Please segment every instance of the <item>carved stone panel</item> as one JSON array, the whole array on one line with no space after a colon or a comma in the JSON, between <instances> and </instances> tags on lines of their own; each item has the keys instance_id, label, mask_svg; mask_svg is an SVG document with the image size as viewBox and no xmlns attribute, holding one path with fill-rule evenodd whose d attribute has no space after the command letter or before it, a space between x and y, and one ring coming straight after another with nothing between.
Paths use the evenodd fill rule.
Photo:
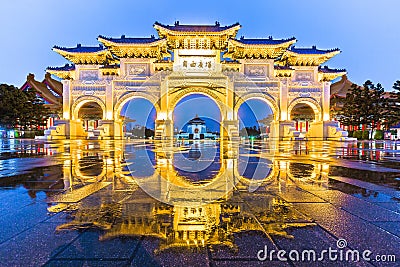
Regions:
<instances>
[{"instance_id":1,"label":"carved stone panel","mask_svg":"<svg viewBox=\"0 0 400 267\"><path fill-rule=\"evenodd\" d=\"M313 72L311 71L296 71L294 77L294 81L299 82L312 82L313 80Z\"/></svg>"},{"instance_id":2,"label":"carved stone panel","mask_svg":"<svg viewBox=\"0 0 400 267\"><path fill-rule=\"evenodd\" d=\"M250 77L267 77L268 75L268 67L267 65L251 64L245 64L244 69L245 76L246 75Z\"/></svg>"},{"instance_id":3,"label":"carved stone panel","mask_svg":"<svg viewBox=\"0 0 400 267\"><path fill-rule=\"evenodd\" d=\"M125 72L127 77L143 77L148 76L150 72L149 73L150 67L149 69L149 64L145 63L126 63L125 66Z\"/></svg>"},{"instance_id":4,"label":"carved stone panel","mask_svg":"<svg viewBox=\"0 0 400 267\"><path fill-rule=\"evenodd\" d=\"M79 79L82 81L89 81L98 80L99 78L98 74L98 70L80 70L79 75Z\"/></svg>"}]
</instances>

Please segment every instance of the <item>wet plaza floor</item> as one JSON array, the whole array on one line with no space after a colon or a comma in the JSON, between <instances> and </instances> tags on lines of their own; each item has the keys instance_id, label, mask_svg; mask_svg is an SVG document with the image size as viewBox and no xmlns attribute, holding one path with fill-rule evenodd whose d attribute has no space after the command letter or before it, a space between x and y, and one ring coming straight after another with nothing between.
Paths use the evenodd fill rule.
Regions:
<instances>
[{"instance_id":1,"label":"wet plaza floor","mask_svg":"<svg viewBox=\"0 0 400 267\"><path fill-rule=\"evenodd\" d=\"M285 142L261 141L234 143L221 143L213 141L173 142L155 142L139 140L120 141L72 140L48 142L31 140L1 140L0 159L0 266L328 266L400 266L400 142L368 141L364 142L302 141Z\"/></svg>"}]
</instances>

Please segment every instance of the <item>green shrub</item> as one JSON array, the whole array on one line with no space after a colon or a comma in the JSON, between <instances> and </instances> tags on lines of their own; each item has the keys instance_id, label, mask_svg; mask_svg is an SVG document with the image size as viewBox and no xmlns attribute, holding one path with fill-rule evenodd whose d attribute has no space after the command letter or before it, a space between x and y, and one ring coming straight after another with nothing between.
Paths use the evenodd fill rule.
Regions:
<instances>
[{"instance_id":1,"label":"green shrub","mask_svg":"<svg viewBox=\"0 0 400 267\"><path fill-rule=\"evenodd\" d=\"M363 131L362 134L362 139L364 140L368 140L369 138L369 131L365 130L367 131Z\"/></svg>"},{"instance_id":2,"label":"green shrub","mask_svg":"<svg viewBox=\"0 0 400 267\"><path fill-rule=\"evenodd\" d=\"M357 138L359 140L363 139L362 138L362 131L358 130L353 132L353 137Z\"/></svg>"},{"instance_id":3,"label":"green shrub","mask_svg":"<svg viewBox=\"0 0 400 267\"><path fill-rule=\"evenodd\" d=\"M383 140L384 136L384 134L383 130L376 130L374 137L374 139L379 140Z\"/></svg>"}]
</instances>

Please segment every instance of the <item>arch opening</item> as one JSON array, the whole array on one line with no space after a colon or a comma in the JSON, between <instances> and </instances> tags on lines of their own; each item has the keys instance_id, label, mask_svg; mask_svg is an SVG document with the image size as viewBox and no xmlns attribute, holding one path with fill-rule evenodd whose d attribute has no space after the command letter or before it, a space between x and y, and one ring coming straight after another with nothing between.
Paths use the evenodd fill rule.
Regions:
<instances>
[{"instance_id":1,"label":"arch opening","mask_svg":"<svg viewBox=\"0 0 400 267\"><path fill-rule=\"evenodd\" d=\"M193 93L183 97L178 101L173 110L174 132L174 136L180 141L179 145L181 148L180 152L174 154L173 164L174 168L178 175L194 184L199 184L206 183L215 178L221 168L220 149L219 142L211 141L219 138L221 126L221 109L216 100L207 95L200 93Z\"/></svg>"},{"instance_id":2,"label":"arch opening","mask_svg":"<svg viewBox=\"0 0 400 267\"><path fill-rule=\"evenodd\" d=\"M255 98L250 98L242 102L238 108L237 112L237 116L239 121L239 134L241 138L257 139L266 138L270 137L271 131L271 125L276 119L276 114L274 114L274 111L269 102L265 101L265 99Z\"/></svg>"},{"instance_id":3,"label":"arch opening","mask_svg":"<svg viewBox=\"0 0 400 267\"><path fill-rule=\"evenodd\" d=\"M157 116L157 112L156 107L152 101L143 97L138 96L134 96L124 100L117 108L118 119L122 120L122 131L124 136L136 139L150 138L154 138L155 121Z\"/></svg>"},{"instance_id":4,"label":"arch opening","mask_svg":"<svg viewBox=\"0 0 400 267\"><path fill-rule=\"evenodd\" d=\"M103 109L97 102L91 101L90 101L83 103L79 108L77 113L77 117L81 122L82 120L82 126L86 132L89 132L95 130L99 125L99 121L103 119L104 110Z\"/></svg>"},{"instance_id":5,"label":"arch opening","mask_svg":"<svg viewBox=\"0 0 400 267\"><path fill-rule=\"evenodd\" d=\"M174 136L178 139L188 139L192 140L197 139L217 139L219 136L222 117L221 106L216 102L218 101L205 94L199 93L193 93L180 98L180 99L173 108L173 112L172 116L174 124Z\"/></svg>"},{"instance_id":6,"label":"arch opening","mask_svg":"<svg viewBox=\"0 0 400 267\"><path fill-rule=\"evenodd\" d=\"M304 136L310 129L311 124L317 120L318 120L318 113L313 106L306 102L301 102L294 105L293 106L290 111L290 116L291 120L295 122L295 126L296 130L300 132L300 136Z\"/></svg>"}]
</instances>

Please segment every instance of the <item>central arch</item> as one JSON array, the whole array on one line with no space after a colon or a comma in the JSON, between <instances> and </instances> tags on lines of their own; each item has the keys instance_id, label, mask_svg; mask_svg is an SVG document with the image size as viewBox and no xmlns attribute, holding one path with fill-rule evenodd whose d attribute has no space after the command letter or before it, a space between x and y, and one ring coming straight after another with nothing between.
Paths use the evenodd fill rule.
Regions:
<instances>
[{"instance_id":1,"label":"central arch","mask_svg":"<svg viewBox=\"0 0 400 267\"><path fill-rule=\"evenodd\" d=\"M215 92L211 91L214 89L207 87L188 87L174 94L173 94L172 98L169 102L168 109L169 107L168 116L170 118L172 118L172 116L177 104L185 97L191 95L196 94L200 94L208 97L215 102L215 103L218 107L221 115L221 120L224 120L226 112L226 106L225 101L223 98L224 94L219 92Z\"/></svg>"}]
</instances>

